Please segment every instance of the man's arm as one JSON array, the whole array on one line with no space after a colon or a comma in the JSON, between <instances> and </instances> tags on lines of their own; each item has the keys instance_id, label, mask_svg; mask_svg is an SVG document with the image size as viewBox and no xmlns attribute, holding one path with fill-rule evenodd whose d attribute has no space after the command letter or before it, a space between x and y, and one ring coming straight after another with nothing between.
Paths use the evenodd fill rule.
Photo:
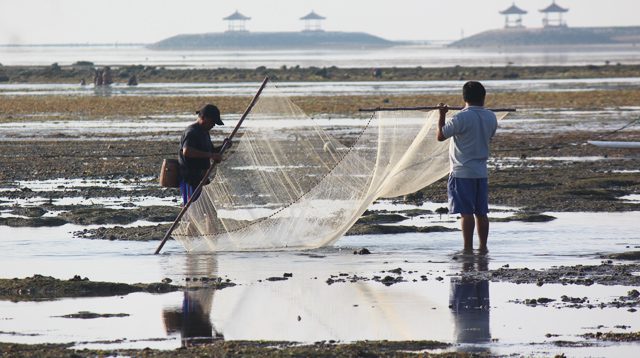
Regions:
<instances>
[{"instance_id":1,"label":"man's arm","mask_svg":"<svg viewBox=\"0 0 640 358\"><path fill-rule=\"evenodd\" d=\"M448 106L442 103L438 103L439 111L439 116L438 125L437 136L437 140L441 142L447 139L444 135L442 131L443 126L444 128L445 122L446 114L448 111Z\"/></svg>"},{"instance_id":2,"label":"man's arm","mask_svg":"<svg viewBox=\"0 0 640 358\"><path fill-rule=\"evenodd\" d=\"M198 158L211 159L218 163L222 160L222 156L218 153L211 153L194 148L192 147L186 146L182 148L182 152L185 158Z\"/></svg>"}]
</instances>

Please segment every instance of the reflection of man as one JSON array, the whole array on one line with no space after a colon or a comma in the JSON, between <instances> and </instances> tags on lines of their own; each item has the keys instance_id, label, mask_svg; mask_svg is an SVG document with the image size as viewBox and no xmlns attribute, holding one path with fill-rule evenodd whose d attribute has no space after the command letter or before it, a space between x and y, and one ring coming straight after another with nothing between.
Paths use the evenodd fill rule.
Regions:
<instances>
[{"instance_id":1,"label":"reflection of man","mask_svg":"<svg viewBox=\"0 0 640 358\"><path fill-rule=\"evenodd\" d=\"M178 309L164 309L163 316L167 333L180 332L182 345L183 347L209 343L219 339L224 339L223 335L217 332L213 326L210 317L214 293L214 289L206 286L206 283L201 284L197 281L190 281L183 293L182 307ZM210 255L193 255L191 254L187 256L187 268L186 277L214 277L217 273L217 263L215 257Z\"/></svg>"},{"instance_id":2,"label":"reflection of man","mask_svg":"<svg viewBox=\"0 0 640 358\"><path fill-rule=\"evenodd\" d=\"M461 255L460 258L462 262L462 272L460 277L451 277L450 297L449 301L454 319L456 341L460 343L476 343L487 342L491 340L490 327L490 319L489 310L490 306L489 293L489 281L485 279L479 279L464 273L474 271L474 263L477 267L477 271L486 271L488 267L486 256L482 255Z\"/></svg>"},{"instance_id":3,"label":"reflection of man","mask_svg":"<svg viewBox=\"0 0 640 358\"><path fill-rule=\"evenodd\" d=\"M182 308L178 310L166 310L162 313L165 324L168 333L176 332L180 332L182 345L183 347L212 342L217 339L223 339L224 337L215 331L210 319L211 302L213 297L213 289L200 288L195 290L186 289L183 296Z\"/></svg>"}]
</instances>

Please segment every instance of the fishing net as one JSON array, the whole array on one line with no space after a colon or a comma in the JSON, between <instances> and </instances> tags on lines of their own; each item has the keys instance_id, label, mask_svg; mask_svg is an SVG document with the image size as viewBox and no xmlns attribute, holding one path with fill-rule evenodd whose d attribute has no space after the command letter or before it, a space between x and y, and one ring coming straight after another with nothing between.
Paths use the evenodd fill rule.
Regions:
<instances>
[{"instance_id":1,"label":"fishing net","mask_svg":"<svg viewBox=\"0 0 640 358\"><path fill-rule=\"evenodd\" d=\"M233 148L225 154L225 160L216 167L211 183L205 186L200 197L190 206L172 235L189 251L232 251L255 250L308 249L331 245L348 231L372 202L379 198L390 198L412 193L433 183L448 173L448 141L440 142L436 140L438 112L404 111L379 111L356 126L324 125L309 117L285 96L279 95L272 84L266 88L235 138Z\"/></svg>"}]
</instances>

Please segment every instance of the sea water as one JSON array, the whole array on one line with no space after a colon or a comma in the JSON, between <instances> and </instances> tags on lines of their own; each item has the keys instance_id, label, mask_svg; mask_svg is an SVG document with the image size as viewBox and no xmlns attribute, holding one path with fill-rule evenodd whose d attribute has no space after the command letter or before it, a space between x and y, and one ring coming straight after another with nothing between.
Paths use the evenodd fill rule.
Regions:
<instances>
[{"instance_id":1,"label":"sea water","mask_svg":"<svg viewBox=\"0 0 640 358\"><path fill-rule=\"evenodd\" d=\"M486 49L476 48L454 48L438 45L414 45L373 48L282 50L168 50L164 51L147 49L144 45L130 46L78 46L0 46L0 63L7 65L50 65L55 62L61 65L69 65L79 61L90 61L100 66L107 65L133 65L160 66L174 68L246 68L251 69L263 66L268 68L293 67L327 67L331 66L365 68L388 67L418 67L485 66L560 66L621 64L638 64L637 48L633 46L582 46L522 47Z\"/></svg>"}]
</instances>

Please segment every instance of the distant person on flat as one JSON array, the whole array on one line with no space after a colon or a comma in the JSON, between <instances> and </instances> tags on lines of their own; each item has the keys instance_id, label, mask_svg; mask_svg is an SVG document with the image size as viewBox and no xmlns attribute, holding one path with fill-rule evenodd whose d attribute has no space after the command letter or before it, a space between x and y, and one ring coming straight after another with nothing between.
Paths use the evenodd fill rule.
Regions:
<instances>
[{"instance_id":1,"label":"distant person on flat","mask_svg":"<svg viewBox=\"0 0 640 358\"><path fill-rule=\"evenodd\" d=\"M437 141L443 141L452 137L449 148L450 172L448 183L448 200L450 213L459 213L461 217L461 225L464 242L464 251L473 251L473 235L476 225L479 238L479 251L488 252L487 244L489 231L488 208L488 179L487 160L489 156L489 144L496 132L497 126L497 119L494 113L484 108L486 90L480 82L470 81L464 84L462 91L466 107L445 123L445 117L449 107L443 103L438 104L440 115L438 124Z\"/></svg>"}]
</instances>

